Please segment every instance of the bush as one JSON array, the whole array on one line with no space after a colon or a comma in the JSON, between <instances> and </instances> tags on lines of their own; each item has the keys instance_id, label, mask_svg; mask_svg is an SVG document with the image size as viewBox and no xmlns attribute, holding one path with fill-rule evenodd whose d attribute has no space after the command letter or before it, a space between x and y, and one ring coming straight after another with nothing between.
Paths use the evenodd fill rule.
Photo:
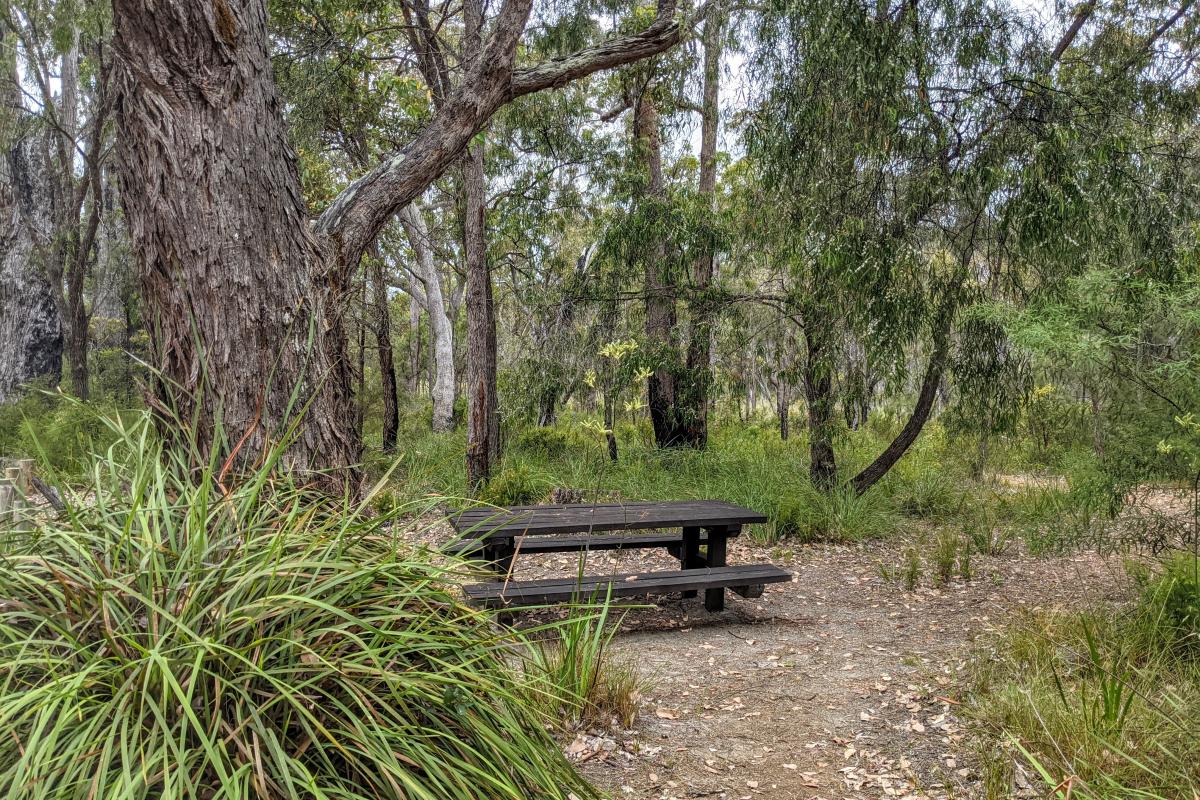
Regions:
<instances>
[{"instance_id":1,"label":"bush","mask_svg":"<svg viewBox=\"0 0 1200 800\"><path fill-rule=\"evenodd\" d=\"M146 414L129 428L118 430L113 455L92 464L86 502L28 534L8 531L6 557L0 561L0 597L8 601L0 623L0 794L30 798L101 797L112 800L172 797L505 798L596 796L552 743L505 655L508 642L488 616L462 606L444 568L394 538L393 517L367 518L356 506L307 494L270 471L275 452L262 471L219 486L213 468L191 471L189 456L162 452Z\"/></svg>"},{"instance_id":2,"label":"bush","mask_svg":"<svg viewBox=\"0 0 1200 800\"><path fill-rule=\"evenodd\" d=\"M782 497L771 515L777 535L781 537L795 537L802 542L821 541L851 541L888 534L896 528L898 521L881 492L869 491L859 497L850 487L836 487L826 493L805 482L796 492Z\"/></svg>"},{"instance_id":3,"label":"bush","mask_svg":"<svg viewBox=\"0 0 1200 800\"><path fill-rule=\"evenodd\" d=\"M955 481L940 472L932 471L924 471L910 477L901 477L889 486L895 506L903 513L909 516L925 519L940 519L949 517L961 510L966 496L964 492L956 488Z\"/></svg>"},{"instance_id":4,"label":"bush","mask_svg":"<svg viewBox=\"0 0 1200 800\"><path fill-rule=\"evenodd\" d=\"M129 416L137 412L125 411L106 401L85 402L59 393L31 391L14 404L0 408L0 456L19 458L36 457L55 472L73 477L86 470L92 454L103 452L117 439L110 424L124 415Z\"/></svg>"},{"instance_id":5,"label":"bush","mask_svg":"<svg viewBox=\"0 0 1200 800\"><path fill-rule=\"evenodd\" d=\"M610 647L620 623L609 625L609 602L599 606L582 606L572 609L566 621L553 627L551 640L536 643L526 667L526 674L537 699L551 714L560 718L570 726L593 724L629 728L636 718L641 680L635 664L614 657Z\"/></svg>"},{"instance_id":6,"label":"bush","mask_svg":"<svg viewBox=\"0 0 1200 800\"><path fill-rule=\"evenodd\" d=\"M518 450L531 455L552 459L568 456L582 456L595 451L595 437L573 429L555 426L532 427L522 430L515 438L514 446Z\"/></svg>"},{"instance_id":7,"label":"bush","mask_svg":"<svg viewBox=\"0 0 1200 800\"><path fill-rule=\"evenodd\" d=\"M526 505L535 503L546 494L551 483L547 478L538 474L526 464L518 463L504 468L489 480L480 492L480 501L500 506Z\"/></svg>"}]
</instances>

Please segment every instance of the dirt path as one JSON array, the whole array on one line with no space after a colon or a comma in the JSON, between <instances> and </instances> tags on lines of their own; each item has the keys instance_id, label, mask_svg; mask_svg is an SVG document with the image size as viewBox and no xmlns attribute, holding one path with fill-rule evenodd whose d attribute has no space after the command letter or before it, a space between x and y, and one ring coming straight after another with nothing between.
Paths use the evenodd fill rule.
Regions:
<instances>
[{"instance_id":1,"label":"dirt path","mask_svg":"<svg viewBox=\"0 0 1200 800\"><path fill-rule=\"evenodd\" d=\"M1058 559L1006 556L977 559L975 580L909 592L880 576L879 561L896 557L895 542L853 546L808 546L793 555L776 551L772 561L795 572L795 583L770 586L758 601L731 596L723 614L705 613L701 600L663 600L659 606L630 611L616 643L617 652L637 663L648 684L636 729L620 734L585 731L566 749L596 784L618 798L793 798L972 797L983 792L969 742L955 713L955 696L971 640L1002 623L1010 623L1021 608L1075 606L1124 596L1115 567L1090 554ZM668 557L635 550L628 554L592 554L588 573L671 566ZM516 578L572 573L574 556L526 557ZM730 564L764 560L767 551L738 544L731 548Z\"/></svg>"}]
</instances>

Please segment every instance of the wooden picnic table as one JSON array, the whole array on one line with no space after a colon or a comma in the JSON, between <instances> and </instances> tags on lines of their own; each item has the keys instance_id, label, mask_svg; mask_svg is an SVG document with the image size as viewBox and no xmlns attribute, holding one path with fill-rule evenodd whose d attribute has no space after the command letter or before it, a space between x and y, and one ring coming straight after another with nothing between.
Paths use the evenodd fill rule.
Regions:
<instances>
[{"instance_id":1,"label":"wooden picnic table","mask_svg":"<svg viewBox=\"0 0 1200 800\"><path fill-rule=\"evenodd\" d=\"M593 592L610 592L615 596L683 591L685 598L704 588L706 609L717 612L723 608L726 587L749 597L761 592L764 583L790 580L791 575L770 565L727 566L727 539L739 535L744 525L767 522L766 515L730 503L708 500L693 501L517 506L504 508L480 507L453 514L449 520L460 537L448 549L462 555L481 554L497 573L508 575L514 558L521 553L557 552L664 547L680 559L680 570L538 581L498 581L465 587L468 598L485 605L528 605L569 600Z\"/></svg>"}]
</instances>

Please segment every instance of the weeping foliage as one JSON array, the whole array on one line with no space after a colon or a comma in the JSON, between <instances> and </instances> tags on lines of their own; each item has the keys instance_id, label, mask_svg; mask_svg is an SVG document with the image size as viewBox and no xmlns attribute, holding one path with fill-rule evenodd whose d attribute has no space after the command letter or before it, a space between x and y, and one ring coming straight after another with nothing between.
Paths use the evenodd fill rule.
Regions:
<instances>
[{"instance_id":1,"label":"weeping foliage","mask_svg":"<svg viewBox=\"0 0 1200 800\"><path fill-rule=\"evenodd\" d=\"M458 603L443 568L401 541L393 515L368 519L350 504L321 498L273 477L268 468L233 482L212 465L193 472L186 456L163 450L143 415L93 467L85 490L63 515L26 532L8 530L0 570L0 790L7 797L38 798L510 798L594 796L553 745L514 678L502 637L486 617Z\"/></svg>"}]
</instances>

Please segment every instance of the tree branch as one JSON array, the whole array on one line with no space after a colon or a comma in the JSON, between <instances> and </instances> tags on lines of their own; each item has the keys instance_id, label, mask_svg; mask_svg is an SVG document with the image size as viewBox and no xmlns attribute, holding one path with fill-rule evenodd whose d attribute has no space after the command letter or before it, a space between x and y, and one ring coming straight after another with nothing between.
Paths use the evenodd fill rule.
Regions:
<instances>
[{"instance_id":1,"label":"tree branch","mask_svg":"<svg viewBox=\"0 0 1200 800\"><path fill-rule=\"evenodd\" d=\"M498 109L515 98L549 88L556 88L598 71L627 64L667 50L681 39L683 28L675 18L676 0L660 0L655 21L641 33L619 36L566 57L514 71L515 54L530 13L532 0L504 0L480 58L470 65L458 87L448 95L429 125L406 147L348 186L314 222L314 232L329 239L334 252L333 269L340 274L326 276L332 285L345 285L345 274L355 267L368 244L375 239L383 225L448 169ZM695 17L700 18L707 11L706 5Z\"/></svg>"}]
</instances>

